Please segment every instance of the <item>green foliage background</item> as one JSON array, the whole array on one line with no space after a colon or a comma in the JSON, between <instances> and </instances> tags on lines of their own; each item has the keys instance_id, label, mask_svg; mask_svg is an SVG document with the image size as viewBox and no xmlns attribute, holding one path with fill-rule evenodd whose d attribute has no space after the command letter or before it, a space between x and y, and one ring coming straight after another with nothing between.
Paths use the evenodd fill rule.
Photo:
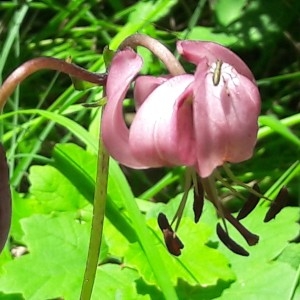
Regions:
<instances>
[{"instance_id":1,"label":"green foliage background","mask_svg":"<svg viewBox=\"0 0 300 300\"><path fill-rule=\"evenodd\" d=\"M259 244L248 249L250 257L240 257L232 253L220 243L215 233L216 215L210 203L206 203L200 223L194 225L190 197L178 234L186 245L179 259L170 255L166 250L156 220L158 213L163 211L170 219L175 212L183 191L183 168L137 171L124 168L111 160L104 236L93 295L93 299L165 299L168 285L175 291L179 299L300 299L299 194L300 113L299 99L300 93L299 48L300 2L296 0L254 1L238 0L194 1L149 1L83 1L33 0L29 1L0 1L0 72L2 81L18 66L26 60L40 56L51 56L63 59L72 58L73 62L93 71L101 72L105 70L102 54L103 49L107 44L114 50L126 36L139 32L147 34L163 42L174 52L177 39L190 39L215 41L231 48L245 60L256 76L262 94L262 112L257 150L254 157L246 163L232 166L234 173L245 182L259 181L263 191L273 199L282 185L287 184L290 194L290 205L268 224L262 222L267 209L265 204L258 207L243 223L260 237ZM99 109L85 109L80 103L92 102L101 99L102 87L76 92L67 76L48 71L35 74L25 81L14 93L1 116L1 140L7 151L13 195L13 220L10 240L0 258L0 299L79 299L88 247L96 169L97 135L99 128ZM159 74L167 72L147 51L139 49L145 60L144 73ZM152 263L157 263L166 284L159 285L152 271ZM11 248L24 245L29 253L18 257L11 256ZM224 199L225 204L235 210L242 204L236 199ZM126 101L125 110L128 115L132 112L132 102ZM144 242L150 243L152 251L148 253L142 246ZM231 229L230 234L241 243L240 237ZM149 262L149 257L157 258Z\"/></svg>"}]
</instances>

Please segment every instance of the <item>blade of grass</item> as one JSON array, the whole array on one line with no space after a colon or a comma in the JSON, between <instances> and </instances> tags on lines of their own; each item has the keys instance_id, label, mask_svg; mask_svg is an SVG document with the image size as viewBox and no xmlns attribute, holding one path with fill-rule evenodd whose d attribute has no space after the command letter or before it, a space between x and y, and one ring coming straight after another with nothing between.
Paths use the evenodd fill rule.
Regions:
<instances>
[{"instance_id":1,"label":"blade of grass","mask_svg":"<svg viewBox=\"0 0 300 300\"><path fill-rule=\"evenodd\" d=\"M140 195L139 194L138 198L143 199L151 199L163 189L167 186L176 181L179 179L179 175L175 175L171 172L168 172L166 175L153 185L146 191Z\"/></svg>"},{"instance_id":2,"label":"blade of grass","mask_svg":"<svg viewBox=\"0 0 300 300\"><path fill-rule=\"evenodd\" d=\"M59 124L67 129L71 132L77 137L85 144L96 150L97 148L94 137L85 129L80 125L74 121L60 114L54 112L42 110L40 109L30 109L26 110L20 110L13 112L1 115L0 120L2 120L11 116L11 115L18 114L31 114L40 115L46 118L47 119Z\"/></svg>"},{"instance_id":3,"label":"blade of grass","mask_svg":"<svg viewBox=\"0 0 300 300\"><path fill-rule=\"evenodd\" d=\"M269 189L265 194L265 196L271 199L275 199L281 188L286 185L294 178L300 174L300 161L296 161L295 163L291 165L273 185ZM266 206L270 204L269 203L268 201L264 201L263 203L262 201L262 205Z\"/></svg>"},{"instance_id":4,"label":"blade of grass","mask_svg":"<svg viewBox=\"0 0 300 300\"><path fill-rule=\"evenodd\" d=\"M26 3L21 6L19 10L16 11L11 21L9 33L3 45L0 57L0 75L2 74L4 66L6 62L12 47L14 41L18 35L20 27L25 17L29 7Z\"/></svg>"},{"instance_id":5,"label":"blade of grass","mask_svg":"<svg viewBox=\"0 0 300 300\"><path fill-rule=\"evenodd\" d=\"M283 124L282 123L281 121L272 116L260 116L259 119L259 123L263 125L267 126L273 130L275 132L281 135L286 139L293 143L298 147L300 147L300 140L295 134L291 132L287 126ZM299 123L300 121L300 113L299 115Z\"/></svg>"},{"instance_id":6,"label":"blade of grass","mask_svg":"<svg viewBox=\"0 0 300 300\"><path fill-rule=\"evenodd\" d=\"M300 124L300 114L296 114L281 120L280 121L281 124L287 127L290 127ZM270 136L268 135L274 134L274 130L270 127L268 126L264 126L259 129L258 136L258 140L260 140L264 138ZM260 119L262 116L258 118L260 123ZM298 145L298 142L297 143Z\"/></svg>"}]
</instances>

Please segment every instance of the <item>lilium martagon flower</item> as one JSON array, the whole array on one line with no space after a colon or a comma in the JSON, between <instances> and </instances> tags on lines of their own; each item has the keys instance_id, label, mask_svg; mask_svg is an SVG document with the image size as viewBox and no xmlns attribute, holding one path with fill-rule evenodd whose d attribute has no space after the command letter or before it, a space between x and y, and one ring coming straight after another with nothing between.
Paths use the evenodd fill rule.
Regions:
<instances>
[{"instance_id":1,"label":"lilium martagon flower","mask_svg":"<svg viewBox=\"0 0 300 300\"><path fill-rule=\"evenodd\" d=\"M251 158L257 140L258 118L260 111L260 95L253 74L244 62L230 50L216 43L199 41L179 41L176 46L179 53L186 61L195 65L195 74L187 74L176 58L160 42L145 35L136 34L126 39L120 46L111 63L107 78L106 91L107 102L102 121L102 132L104 144L112 157L122 164L131 168L140 169L168 166L187 166L187 183L182 202L170 224L162 213L158 216L158 222L163 234L168 251L176 256L180 255L183 244L176 234L187 197L188 190L193 186L194 192L194 203L195 223L199 220L202 212L204 196L212 202L222 220L224 230L220 224L217 225L217 233L221 241L234 252L246 256L248 252L229 237L226 220L236 228L250 246L255 245L260 238L245 228L240 221L252 211L260 198L267 199L260 192L257 184L252 188L235 178L226 163L238 163ZM133 50L138 46L144 46L154 53L165 65L170 74L159 76L138 75L144 63L141 56ZM217 179L235 195L245 200L245 205L239 217L234 217L224 206L220 200L215 184ZM131 84L134 84L134 100L136 107L136 114L129 129L125 124L122 105ZM240 185L250 192L248 201L233 188L231 183L220 175L218 169L223 166L232 183ZM279 210L269 216L265 220L272 219ZM176 220L175 229L171 227Z\"/></svg>"}]
</instances>

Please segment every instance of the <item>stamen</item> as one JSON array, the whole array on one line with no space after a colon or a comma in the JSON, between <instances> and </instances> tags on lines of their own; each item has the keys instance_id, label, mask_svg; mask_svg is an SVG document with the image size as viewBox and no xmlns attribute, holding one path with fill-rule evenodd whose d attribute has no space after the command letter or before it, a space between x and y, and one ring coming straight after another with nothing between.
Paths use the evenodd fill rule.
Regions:
<instances>
[{"instance_id":1,"label":"stamen","mask_svg":"<svg viewBox=\"0 0 300 300\"><path fill-rule=\"evenodd\" d=\"M253 194L250 194L247 201L245 202L243 206L239 212L238 217L237 215L237 220L240 220L244 218L250 214L257 205L260 199L261 198ZM261 192L257 183L255 183L253 187L253 190L257 191L259 193Z\"/></svg>"},{"instance_id":2,"label":"stamen","mask_svg":"<svg viewBox=\"0 0 300 300\"><path fill-rule=\"evenodd\" d=\"M184 194L179 206L171 222L171 224L172 226L176 219L177 219L175 227L175 232L177 231L183 214L184 208L186 204L188 196L189 191L192 183L192 172L194 172L191 168L187 168L187 170L185 174L185 183Z\"/></svg>"},{"instance_id":3,"label":"stamen","mask_svg":"<svg viewBox=\"0 0 300 300\"><path fill-rule=\"evenodd\" d=\"M218 214L222 219L223 224L226 231L227 233L228 231L227 226L225 221L224 208L218 198L217 192L215 187L214 174L214 172L212 175L206 178L201 178L201 182L204 190L207 196L208 200L212 202L212 204L216 207Z\"/></svg>"},{"instance_id":4,"label":"stamen","mask_svg":"<svg viewBox=\"0 0 300 300\"><path fill-rule=\"evenodd\" d=\"M223 229L219 223L217 225L216 231L219 238L224 244L226 246L232 251L237 254L240 255L245 256L249 256L249 252L248 252L242 247L229 237L228 233L225 231Z\"/></svg>"},{"instance_id":5,"label":"stamen","mask_svg":"<svg viewBox=\"0 0 300 300\"><path fill-rule=\"evenodd\" d=\"M288 191L286 187L283 187L273 202L272 202L270 207L264 219L264 222L268 222L274 218L275 218L278 213L287 205L288 201Z\"/></svg>"},{"instance_id":6,"label":"stamen","mask_svg":"<svg viewBox=\"0 0 300 300\"><path fill-rule=\"evenodd\" d=\"M247 242L249 246L252 246L258 243L259 239L259 236L252 233L246 228L235 218L226 210L224 208L223 212L226 219L227 220L237 229ZM227 230L226 230L227 232L229 231Z\"/></svg>"},{"instance_id":7,"label":"stamen","mask_svg":"<svg viewBox=\"0 0 300 300\"><path fill-rule=\"evenodd\" d=\"M203 210L204 202L204 190L201 181L197 179L196 173L194 177L193 175L194 196L193 206L194 216L194 221L196 224L199 220L201 216Z\"/></svg>"},{"instance_id":8,"label":"stamen","mask_svg":"<svg viewBox=\"0 0 300 300\"><path fill-rule=\"evenodd\" d=\"M228 180L224 179L221 175L218 170L214 170L214 174L217 179L221 182L223 186L229 189L232 194L233 195L245 201L246 201L246 198L232 187L230 183L229 184Z\"/></svg>"},{"instance_id":9,"label":"stamen","mask_svg":"<svg viewBox=\"0 0 300 300\"><path fill-rule=\"evenodd\" d=\"M255 195L260 198L262 198L268 201L271 201L272 203L272 200L255 190L246 184L241 181L236 177L235 176L230 169L226 163L223 166L224 170L229 178L238 185L239 185L243 187L249 191L251 193Z\"/></svg>"},{"instance_id":10,"label":"stamen","mask_svg":"<svg viewBox=\"0 0 300 300\"><path fill-rule=\"evenodd\" d=\"M163 233L165 242L167 248L170 253L178 257L181 253L181 249L185 248L183 244L171 227L166 217L162 212L158 216L158 224Z\"/></svg>"},{"instance_id":11,"label":"stamen","mask_svg":"<svg viewBox=\"0 0 300 300\"><path fill-rule=\"evenodd\" d=\"M201 179L204 189L207 194L208 198L215 206L220 214L226 232L228 233L227 225L226 224L225 219L229 221L240 233L242 235L249 245L254 245L258 242L259 238L258 236L254 234L249 231L236 219L230 214L218 199L216 190L213 184L213 178L211 175L210 177Z\"/></svg>"}]
</instances>

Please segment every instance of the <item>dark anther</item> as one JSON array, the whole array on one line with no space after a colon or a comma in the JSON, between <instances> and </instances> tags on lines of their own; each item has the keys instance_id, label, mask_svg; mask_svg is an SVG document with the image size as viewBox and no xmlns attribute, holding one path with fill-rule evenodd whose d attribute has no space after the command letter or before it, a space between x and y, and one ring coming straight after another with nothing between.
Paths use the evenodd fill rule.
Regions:
<instances>
[{"instance_id":1,"label":"dark anther","mask_svg":"<svg viewBox=\"0 0 300 300\"><path fill-rule=\"evenodd\" d=\"M247 200L244 204L239 213L237 217L238 220L240 220L244 218L249 215L256 206L258 203L260 199L259 197L253 194L250 194ZM256 192L260 193L260 191L259 187L257 183L254 184L253 188Z\"/></svg>"},{"instance_id":2,"label":"dark anther","mask_svg":"<svg viewBox=\"0 0 300 300\"><path fill-rule=\"evenodd\" d=\"M160 228L162 231L167 229L171 231L172 231L172 230L171 226L170 226L165 214L161 213L159 213L158 218L158 224Z\"/></svg>"},{"instance_id":3,"label":"dark anther","mask_svg":"<svg viewBox=\"0 0 300 300\"><path fill-rule=\"evenodd\" d=\"M224 210L223 212L226 219L227 220L236 228L247 242L249 246L252 246L258 243L259 239L259 236L250 232L247 228L243 226L243 224L238 221L240 220L238 220L231 215L228 211Z\"/></svg>"},{"instance_id":4,"label":"dark anther","mask_svg":"<svg viewBox=\"0 0 300 300\"><path fill-rule=\"evenodd\" d=\"M233 252L239 255L244 256L249 256L249 253L242 247L229 237L229 236L225 230L224 232L224 230L218 222L217 226L216 231L219 238L224 244L227 248L228 248Z\"/></svg>"},{"instance_id":5,"label":"dark anther","mask_svg":"<svg viewBox=\"0 0 300 300\"><path fill-rule=\"evenodd\" d=\"M194 220L196 224L199 220L201 216L203 210L204 200L204 190L201 181L197 180L197 187L194 187L194 199L193 203L194 219Z\"/></svg>"},{"instance_id":6,"label":"dark anther","mask_svg":"<svg viewBox=\"0 0 300 300\"><path fill-rule=\"evenodd\" d=\"M176 234L172 229L166 217L162 212L158 216L158 224L163 233L165 242L167 248L170 253L176 256L178 256L181 254L181 250L184 246L180 239L178 238Z\"/></svg>"},{"instance_id":7,"label":"dark anther","mask_svg":"<svg viewBox=\"0 0 300 300\"><path fill-rule=\"evenodd\" d=\"M287 205L288 201L288 191L286 187L283 187L280 191L276 198L272 203L264 219L264 222L268 222L274 218L275 218L278 213Z\"/></svg>"}]
</instances>

